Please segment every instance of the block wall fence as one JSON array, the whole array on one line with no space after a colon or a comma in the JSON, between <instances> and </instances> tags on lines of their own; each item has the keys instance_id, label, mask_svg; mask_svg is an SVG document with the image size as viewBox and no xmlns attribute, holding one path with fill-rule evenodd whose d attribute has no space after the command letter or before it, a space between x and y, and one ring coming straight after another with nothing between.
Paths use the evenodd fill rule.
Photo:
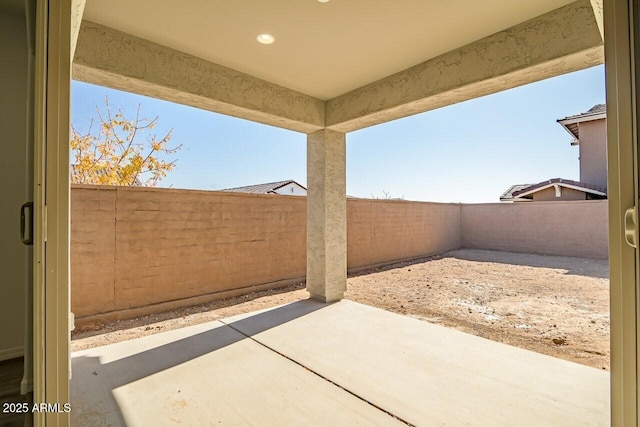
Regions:
<instances>
[{"instance_id":1,"label":"block wall fence","mask_svg":"<svg viewBox=\"0 0 640 427\"><path fill-rule=\"evenodd\" d=\"M73 185L71 191L71 304L78 323L128 318L208 302L213 300L304 281L306 270L306 201L305 197L185 190L78 185ZM348 267L350 271L397 261L438 254L463 247L556 255L598 258L607 258L607 202L603 201L468 205L363 199L347 199Z\"/></svg>"}]
</instances>

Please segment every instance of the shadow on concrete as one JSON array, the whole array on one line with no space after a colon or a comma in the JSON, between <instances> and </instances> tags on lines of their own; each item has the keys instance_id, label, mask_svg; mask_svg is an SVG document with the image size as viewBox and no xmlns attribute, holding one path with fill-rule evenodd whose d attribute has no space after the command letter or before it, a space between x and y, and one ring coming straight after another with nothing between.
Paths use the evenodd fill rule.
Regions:
<instances>
[{"instance_id":1,"label":"shadow on concrete","mask_svg":"<svg viewBox=\"0 0 640 427\"><path fill-rule=\"evenodd\" d=\"M113 391L120 387L171 368L238 342L254 335L303 316L327 306L326 304L310 300L303 300L243 318L233 322L215 326L210 330L192 335L106 363L101 362L100 357L84 356L73 357L71 361L73 374L71 385L73 420L75 425L93 425L99 421L100 425L127 426Z\"/></svg>"},{"instance_id":2,"label":"shadow on concrete","mask_svg":"<svg viewBox=\"0 0 640 427\"><path fill-rule=\"evenodd\" d=\"M100 425L116 427L123 427L127 426L117 401L114 396L113 391L116 387L111 385L109 375L113 376L114 373L102 364L99 357L85 356L71 358L72 377L70 382L71 424L79 426Z\"/></svg>"},{"instance_id":3,"label":"shadow on concrete","mask_svg":"<svg viewBox=\"0 0 640 427\"><path fill-rule=\"evenodd\" d=\"M106 363L101 363L94 357L75 357L71 360L72 372L97 373L92 375L105 377L110 390L114 389L184 363L280 325L306 315L327 306L327 305L310 299L289 304L215 327L207 331L196 334Z\"/></svg>"}]
</instances>

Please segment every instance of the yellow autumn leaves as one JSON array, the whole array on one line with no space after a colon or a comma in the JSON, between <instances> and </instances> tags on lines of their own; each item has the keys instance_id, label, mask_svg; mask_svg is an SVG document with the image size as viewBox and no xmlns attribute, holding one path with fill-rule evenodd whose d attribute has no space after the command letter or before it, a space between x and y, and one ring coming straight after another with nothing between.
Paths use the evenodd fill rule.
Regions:
<instances>
[{"instance_id":1,"label":"yellow autumn leaves","mask_svg":"<svg viewBox=\"0 0 640 427\"><path fill-rule=\"evenodd\" d=\"M171 158L183 145L169 147L168 143L171 139L172 129L161 138L154 135L147 136L146 133L154 128L157 123L158 117L151 119L140 117L140 105L133 120L129 120L121 110L113 115L107 98L105 98L105 106L103 110L96 108L97 118L92 120L86 132L80 133L73 126L70 144L72 153L71 182L76 183L103 185L156 186L174 167L177 160ZM98 121L98 126L93 122Z\"/></svg>"}]
</instances>

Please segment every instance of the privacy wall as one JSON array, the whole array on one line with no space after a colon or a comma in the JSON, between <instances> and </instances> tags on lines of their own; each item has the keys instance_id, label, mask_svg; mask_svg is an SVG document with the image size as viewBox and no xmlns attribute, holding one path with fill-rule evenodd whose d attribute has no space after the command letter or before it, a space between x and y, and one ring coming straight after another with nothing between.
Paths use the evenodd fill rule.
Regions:
<instances>
[{"instance_id":1,"label":"privacy wall","mask_svg":"<svg viewBox=\"0 0 640 427\"><path fill-rule=\"evenodd\" d=\"M71 192L71 284L72 310L78 319L101 317L115 319L137 316L303 281L306 271L306 201L305 197L164 189L74 185ZM349 198L347 205L348 268L352 270L375 265L442 253L461 247L554 255L599 258L607 258L607 201L586 201L464 205Z\"/></svg>"},{"instance_id":2,"label":"privacy wall","mask_svg":"<svg viewBox=\"0 0 640 427\"><path fill-rule=\"evenodd\" d=\"M441 253L461 247L461 212L459 204L451 204L363 199L347 199L347 232L348 266L351 270L396 260L400 260Z\"/></svg>"},{"instance_id":3,"label":"privacy wall","mask_svg":"<svg viewBox=\"0 0 640 427\"><path fill-rule=\"evenodd\" d=\"M71 190L71 262L72 310L77 318L108 313L110 319L129 317L203 302L304 280L306 269L306 197L201 191L76 185ZM350 269L443 252L460 247L460 205L381 201L348 199L348 265Z\"/></svg>"},{"instance_id":4,"label":"privacy wall","mask_svg":"<svg viewBox=\"0 0 640 427\"><path fill-rule=\"evenodd\" d=\"M594 201L530 202L462 205L462 217L461 230L463 247L470 248L552 255L592 258L608 258L608 205L606 200Z\"/></svg>"}]
</instances>

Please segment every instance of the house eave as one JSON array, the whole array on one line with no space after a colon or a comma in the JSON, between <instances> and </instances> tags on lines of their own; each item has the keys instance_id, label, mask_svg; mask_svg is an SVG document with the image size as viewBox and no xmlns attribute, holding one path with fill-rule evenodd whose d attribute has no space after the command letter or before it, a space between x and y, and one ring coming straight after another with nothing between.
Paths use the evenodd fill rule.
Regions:
<instances>
[{"instance_id":1,"label":"house eave","mask_svg":"<svg viewBox=\"0 0 640 427\"><path fill-rule=\"evenodd\" d=\"M583 115L579 117L569 118L557 120L558 123L574 138L570 145L579 145L579 135L577 131L578 127L573 127L577 130L573 131L571 128L571 125L578 125L583 122L593 121L597 120L606 119L606 113L597 113L590 115Z\"/></svg>"},{"instance_id":2,"label":"house eave","mask_svg":"<svg viewBox=\"0 0 640 427\"><path fill-rule=\"evenodd\" d=\"M588 188L560 182L550 183L541 187L536 188L513 197L515 199L520 199L552 187L562 187L571 189L582 192L605 197L608 195L603 192L596 190Z\"/></svg>"}]
</instances>

